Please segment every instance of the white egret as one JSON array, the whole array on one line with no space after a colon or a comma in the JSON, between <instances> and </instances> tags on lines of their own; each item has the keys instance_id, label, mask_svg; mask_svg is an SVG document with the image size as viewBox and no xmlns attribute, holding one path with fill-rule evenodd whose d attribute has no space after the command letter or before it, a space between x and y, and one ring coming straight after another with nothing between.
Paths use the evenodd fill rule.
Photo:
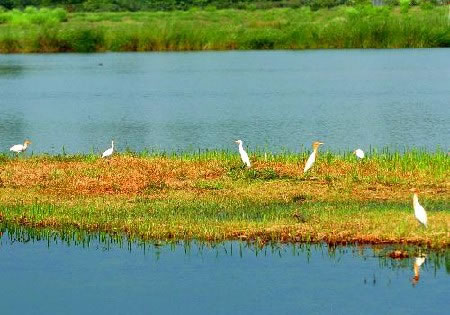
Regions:
<instances>
[{"instance_id":1,"label":"white egret","mask_svg":"<svg viewBox=\"0 0 450 315\"><path fill-rule=\"evenodd\" d=\"M238 141L234 141L239 145L239 152L243 163L249 168L251 167L251 164L247 153L244 149L242 140L236 140Z\"/></svg>"},{"instance_id":2,"label":"white egret","mask_svg":"<svg viewBox=\"0 0 450 315\"><path fill-rule=\"evenodd\" d=\"M27 140L25 140L23 146L22 144L18 144L11 147L10 150L11 152L20 153L26 151L26 148L27 150L29 144L31 144L31 141Z\"/></svg>"},{"instance_id":3,"label":"white egret","mask_svg":"<svg viewBox=\"0 0 450 315\"><path fill-rule=\"evenodd\" d=\"M414 192L413 197L413 203L414 213L417 220L426 227L427 227L427 215L425 209L419 204L418 197L418 192L419 192L416 188L412 188L410 191Z\"/></svg>"},{"instance_id":4,"label":"white egret","mask_svg":"<svg viewBox=\"0 0 450 315\"><path fill-rule=\"evenodd\" d=\"M356 158L363 159L365 156L365 154L363 150L361 149L356 149L353 153L358 157Z\"/></svg>"},{"instance_id":5,"label":"white egret","mask_svg":"<svg viewBox=\"0 0 450 315\"><path fill-rule=\"evenodd\" d=\"M316 140L313 144L313 151L309 157L305 165L304 169L304 173L305 173L311 168L315 161L318 154L318 150L319 146L325 144L317 141Z\"/></svg>"},{"instance_id":6,"label":"white egret","mask_svg":"<svg viewBox=\"0 0 450 315\"><path fill-rule=\"evenodd\" d=\"M114 141L112 140L111 148L110 148L103 152L102 157L102 158L106 158L111 156L113 154L114 150Z\"/></svg>"}]
</instances>

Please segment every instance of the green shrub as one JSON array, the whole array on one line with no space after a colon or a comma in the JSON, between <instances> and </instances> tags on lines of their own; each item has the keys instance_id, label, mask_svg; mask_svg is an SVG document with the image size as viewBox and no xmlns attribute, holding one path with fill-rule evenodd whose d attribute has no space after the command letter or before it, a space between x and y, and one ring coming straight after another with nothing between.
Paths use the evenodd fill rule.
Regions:
<instances>
[{"instance_id":1,"label":"green shrub","mask_svg":"<svg viewBox=\"0 0 450 315\"><path fill-rule=\"evenodd\" d=\"M0 53L15 53L20 52L21 48L20 42L18 37L8 30L7 32L4 32L0 33Z\"/></svg>"},{"instance_id":2,"label":"green shrub","mask_svg":"<svg viewBox=\"0 0 450 315\"><path fill-rule=\"evenodd\" d=\"M12 18L12 16L8 13L4 12L0 12L0 24L5 24L10 22Z\"/></svg>"},{"instance_id":3,"label":"green shrub","mask_svg":"<svg viewBox=\"0 0 450 315\"><path fill-rule=\"evenodd\" d=\"M434 6L433 5L431 2L427 1L422 1L420 4L421 9L424 10L432 10Z\"/></svg>"},{"instance_id":4,"label":"green shrub","mask_svg":"<svg viewBox=\"0 0 450 315\"><path fill-rule=\"evenodd\" d=\"M61 8L57 8L53 10L52 13L59 22L66 22L68 20L67 11Z\"/></svg>"},{"instance_id":5,"label":"green shrub","mask_svg":"<svg viewBox=\"0 0 450 315\"><path fill-rule=\"evenodd\" d=\"M411 0L400 0L400 5L402 14L403 13L407 13L409 9L411 4Z\"/></svg>"},{"instance_id":6,"label":"green shrub","mask_svg":"<svg viewBox=\"0 0 450 315\"><path fill-rule=\"evenodd\" d=\"M62 38L67 45L68 50L75 52L81 52L85 53L90 52L94 52L99 50L103 47L104 41L104 34L103 30L99 29L94 29L86 27L75 29L74 28L65 30L62 35Z\"/></svg>"}]
</instances>

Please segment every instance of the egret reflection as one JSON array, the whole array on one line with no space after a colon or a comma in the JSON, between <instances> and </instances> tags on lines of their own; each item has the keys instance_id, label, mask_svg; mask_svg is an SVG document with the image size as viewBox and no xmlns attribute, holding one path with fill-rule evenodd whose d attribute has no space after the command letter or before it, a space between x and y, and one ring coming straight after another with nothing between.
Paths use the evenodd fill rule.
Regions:
<instances>
[{"instance_id":1,"label":"egret reflection","mask_svg":"<svg viewBox=\"0 0 450 315\"><path fill-rule=\"evenodd\" d=\"M419 281L420 277L420 269L421 265L425 262L426 256L427 255L421 255L417 257L415 257L415 258L413 266L414 273L414 277L412 279L412 283L414 287Z\"/></svg>"}]
</instances>

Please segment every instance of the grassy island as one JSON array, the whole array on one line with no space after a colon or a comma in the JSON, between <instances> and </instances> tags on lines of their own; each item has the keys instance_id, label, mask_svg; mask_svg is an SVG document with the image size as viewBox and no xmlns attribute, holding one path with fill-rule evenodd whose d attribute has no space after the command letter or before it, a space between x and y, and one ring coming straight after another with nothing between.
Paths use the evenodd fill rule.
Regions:
<instances>
[{"instance_id":1,"label":"grassy island","mask_svg":"<svg viewBox=\"0 0 450 315\"><path fill-rule=\"evenodd\" d=\"M353 154L322 153L310 173L304 175L302 170L308 153L296 154L292 153L276 154L254 153L250 155L253 165L250 169L243 168L236 152L210 151L195 154L129 153L118 154L109 159L102 159L95 155L10 157L6 155L0 156L0 222L63 230L71 229L117 233L146 240L196 240L215 241L240 239L264 243L272 241L287 242L369 243L373 244L396 243L425 245L431 248L447 248L450 243L450 196L449 192L450 160L446 152L409 151L404 153L370 152L365 160L358 161ZM429 226L426 230L414 219L410 187L421 189L420 201L428 213Z\"/></svg>"},{"instance_id":2,"label":"grassy island","mask_svg":"<svg viewBox=\"0 0 450 315\"><path fill-rule=\"evenodd\" d=\"M85 12L68 13L62 9L42 9L28 8L23 11L15 10L0 12L0 53L90 52L119 51L180 51L203 50L266 49L315 49L338 48L403 48L450 47L449 6L413 7L373 7L369 4L359 6L341 6L328 9L311 10L309 7L260 10L212 9L199 9L195 8L185 11L151 12L103 12L99 13Z\"/></svg>"}]
</instances>

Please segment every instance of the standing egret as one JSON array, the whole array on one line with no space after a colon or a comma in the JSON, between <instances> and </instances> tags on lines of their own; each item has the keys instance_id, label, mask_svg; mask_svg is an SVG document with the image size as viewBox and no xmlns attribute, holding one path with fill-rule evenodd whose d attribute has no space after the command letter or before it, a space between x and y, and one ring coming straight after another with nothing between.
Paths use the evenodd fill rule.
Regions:
<instances>
[{"instance_id":1,"label":"standing egret","mask_svg":"<svg viewBox=\"0 0 450 315\"><path fill-rule=\"evenodd\" d=\"M325 144L317 141L316 140L313 144L313 151L309 157L305 165L304 169L304 173L305 173L311 168L315 161L318 154L318 150L319 146Z\"/></svg>"},{"instance_id":2,"label":"standing egret","mask_svg":"<svg viewBox=\"0 0 450 315\"><path fill-rule=\"evenodd\" d=\"M427 227L427 215L425 209L419 204L418 197L418 192L419 192L416 188L412 188L410 191L414 192L413 197L413 203L414 213L417 220L426 227Z\"/></svg>"},{"instance_id":3,"label":"standing egret","mask_svg":"<svg viewBox=\"0 0 450 315\"><path fill-rule=\"evenodd\" d=\"M111 156L113 154L114 150L114 141L112 140L111 148L107 149L104 153L103 151L102 158L106 158Z\"/></svg>"},{"instance_id":4,"label":"standing egret","mask_svg":"<svg viewBox=\"0 0 450 315\"><path fill-rule=\"evenodd\" d=\"M251 164L247 153L244 149L242 140L236 140L238 141L234 141L239 145L239 152L243 163L249 168L251 167Z\"/></svg>"},{"instance_id":5,"label":"standing egret","mask_svg":"<svg viewBox=\"0 0 450 315\"><path fill-rule=\"evenodd\" d=\"M27 148L30 143L31 145L31 141L27 140L25 140L23 146L22 144L18 144L11 147L10 150L12 152L14 152L18 154L22 152L26 151Z\"/></svg>"},{"instance_id":6,"label":"standing egret","mask_svg":"<svg viewBox=\"0 0 450 315\"><path fill-rule=\"evenodd\" d=\"M365 154L363 150L361 149L356 149L353 153L358 157L356 158L363 159L365 156Z\"/></svg>"}]
</instances>

